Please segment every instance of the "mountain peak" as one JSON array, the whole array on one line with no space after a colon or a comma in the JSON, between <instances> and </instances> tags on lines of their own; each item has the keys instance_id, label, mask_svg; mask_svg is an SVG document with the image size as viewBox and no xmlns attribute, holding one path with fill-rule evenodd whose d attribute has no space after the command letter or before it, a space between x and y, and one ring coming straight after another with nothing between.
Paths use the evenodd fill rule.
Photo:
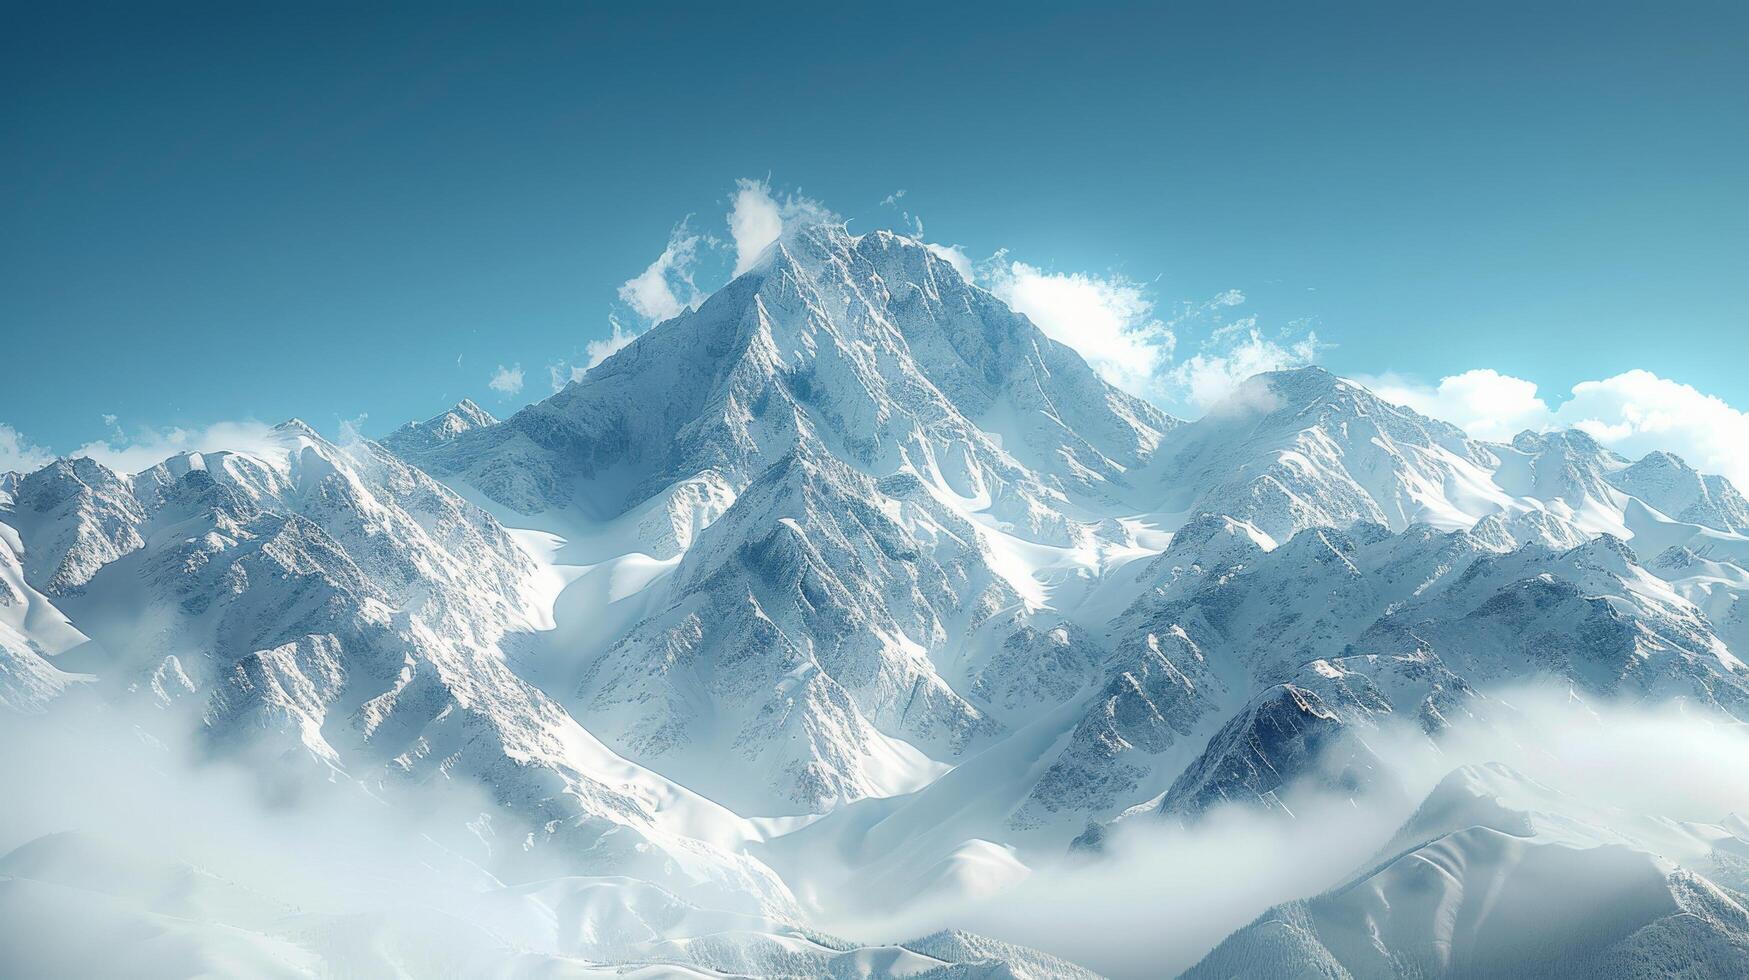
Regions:
<instances>
[{"instance_id":1,"label":"mountain peak","mask_svg":"<svg viewBox=\"0 0 1749 980\"><path fill-rule=\"evenodd\" d=\"M453 414L471 421L478 425L488 425L495 424L498 420L471 399L464 397L446 415Z\"/></svg>"},{"instance_id":2,"label":"mountain peak","mask_svg":"<svg viewBox=\"0 0 1749 980\"><path fill-rule=\"evenodd\" d=\"M1661 450L1655 450L1646 454L1633 464L1633 467L1648 470L1672 470L1682 473L1696 472L1684 459L1673 453Z\"/></svg>"},{"instance_id":3,"label":"mountain peak","mask_svg":"<svg viewBox=\"0 0 1749 980\"><path fill-rule=\"evenodd\" d=\"M1345 386L1359 387L1353 385L1319 365L1307 365L1295 368L1287 368L1253 375L1253 379L1262 379L1273 386L1295 390L1320 391L1339 390Z\"/></svg>"},{"instance_id":4,"label":"mountain peak","mask_svg":"<svg viewBox=\"0 0 1749 980\"><path fill-rule=\"evenodd\" d=\"M382 440L383 444L395 452L428 450L450 441L464 433L497 425L500 421L468 398L464 398L453 407L422 422L409 422Z\"/></svg>"},{"instance_id":5,"label":"mountain peak","mask_svg":"<svg viewBox=\"0 0 1749 980\"><path fill-rule=\"evenodd\" d=\"M1526 429L1513 438L1511 445L1522 452L1537 453L1564 448L1571 452L1583 454L1595 454L1602 451L1600 446L1592 436L1578 428L1571 428L1539 432Z\"/></svg>"},{"instance_id":6,"label":"mountain peak","mask_svg":"<svg viewBox=\"0 0 1749 980\"><path fill-rule=\"evenodd\" d=\"M1244 380L1225 398L1208 411L1211 417L1248 417L1260 414L1297 417L1313 410L1321 414L1332 409L1342 414L1390 414L1416 418L1421 417L1410 410L1384 401L1362 386L1340 377L1317 365L1257 373Z\"/></svg>"}]
</instances>

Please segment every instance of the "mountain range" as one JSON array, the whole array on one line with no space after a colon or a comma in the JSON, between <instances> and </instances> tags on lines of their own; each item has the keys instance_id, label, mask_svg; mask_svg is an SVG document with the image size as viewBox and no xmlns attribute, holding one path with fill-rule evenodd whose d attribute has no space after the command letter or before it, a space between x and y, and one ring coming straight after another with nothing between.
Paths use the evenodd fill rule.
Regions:
<instances>
[{"instance_id":1,"label":"mountain range","mask_svg":"<svg viewBox=\"0 0 1749 980\"><path fill-rule=\"evenodd\" d=\"M820 927L905 907L990 898L1054 864L1118 861L1114 840L1239 809L1292 828L1305 799L1332 796L1406 814L1400 828L1344 880L1275 906L1207 952L1189 976L1740 975L1749 969L1749 830L1739 818L1607 813L1504 765L1459 765L1426 792L1391 763L1406 741L1436 750L1447 733L1522 717L1512 689L1537 684L1577 701L1749 718L1749 500L1667 452L1626 460L1579 430L1522 433L1508 444L1480 441L1316 367L1257 375L1192 422L1123 392L918 240L815 222L784 236L752 269L546 398L500 421L470 401L373 440L330 441L295 419L236 451L181 453L133 474L78 457L0 479L0 708L38 727L81 710L142 713L155 740L192 742L210 765L238 764L279 798L357 791L394 812L438 789L475 800L470 902L453 924L421 911L346 916L283 908L163 854L141 868L88 834L39 836L0 860L5 942L43 972L102 970L95 953L31 942L39 920L94 908L117 937L114 953L170 973L441 972L441 962L510 975L590 975L624 968L685 975L1072 976L1083 968L1016 942L955 929L843 939ZM1539 928L1550 881L1586 892Z\"/></svg>"}]
</instances>

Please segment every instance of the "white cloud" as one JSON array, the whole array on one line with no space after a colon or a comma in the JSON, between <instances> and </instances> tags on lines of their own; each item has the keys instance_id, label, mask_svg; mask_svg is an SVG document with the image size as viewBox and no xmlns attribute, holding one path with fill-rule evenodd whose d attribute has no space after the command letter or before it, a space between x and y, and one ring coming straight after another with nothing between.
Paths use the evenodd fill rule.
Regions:
<instances>
[{"instance_id":1,"label":"white cloud","mask_svg":"<svg viewBox=\"0 0 1749 980\"><path fill-rule=\"evenodd\" d=\"M488 382L488 387L506 397L513 396L522 390L524 382L524 374L519 364L509 368L500 364Z\"/></svg>"},{"instance_id":2,"label":"white cloud","mask_svg":"<svg viewBox=\"0 0 1749 980\"><path fill-rule=\"evenodd\" d=\"M368 418L368 412L362 412L353 417L341 419L339 423L338 444L344 446L351 446L366 439L364 431Z\"/></svg>"},{"instance_id":3,"label":"white cloud","mask_svg":"<svg viewBox=\"0 0 1749 980\"><path fill-rule=\"evenodd\" d=\"M1450 376L1431 386L1391 374L1356 380L1388 399L1460 426L1478 438L1503 440L1519 431L1578 427L1603 444L1633 459L1655 450L1671 451L1700 470L1724 475L1740 488L1749 486L1749 414L1692 387L1642 370L1631 370L1605 379L1580 382L1571 389L1571 398L1553 408L1540 396L1535 383L1482 368Z\"/></svg>"},{"instance_id":4,"label":"white cloud","mask_svg":"<svg viewBox=\"0 0 1749 980\"><path fill-rule=\"evenodd\" d=\"M925 243L925 248L952 266L969 283L975 280L973 262L959 245L945 245L934 243Z\"/></svg>"},{"instance_id":5,"label":"white cloud","mask_svg":"<svg viewBox=\"0 0 1749 980\"><path fill-rule=\"evenodd\" d=\"M1524 429L1540 429L1553 424L1549 406L1539 397L1534 383L1487 369L1475 369L1444 378L1434 387L1390 373L1375 377L1361 376L1354 380L1384 399L1407 406L1424 415L1456 424L1477 438L1505 442Z\"/></svg>"},{"instance_id":6,"label":"white cloud","mask_svg":"<svg viewBox=\"0 0 1749 980\"><path fill-rule=\"evenodd\" d=\"M1700 470L1724 475L1740 488L1749 486L1749 413L1737 410L1719 398L1702 393L1691 386L1660 377L1644 370L1632 370L1604 380L1583 382L1574 386L1571 399L1556 409L1558 423L1582 429L1602 443L1633 458L1658 449L1672 451Z\"/></svg>"},{"instance_id":7,"label":"white cloud","mask_svg":"<svg viewBox=\"0 0 1749 980\"><path fill-rule=\"evenodd\" d=\"M1277 340L1265 337L1255 325L1255 318L1248 317L1216 330L1201 351L1177 365L1170 374L1173 386L1188 403L1205 411L1232 393L1245 380L1255 374L1306 366L1315 360L1319 346L1316 334L1311 331L1300 337ZM1230 306L1244 299L1235 290L1216 298L1221 306Z\"/></svg>"},{"instance_id":8,"label":"white cloud","mask_svg":"<svg viewBox=\"0 0 1749 980\"><path fill-rule=\"evenodd\" d=\"M732 198L732 207L727 219L735 248L736 260L732 275L738 276L750 269L762 253L781 237L783 229L783 220L780 206L771 195L769 185L765 182L742 178L737 181L737 188Z\"/></svg>"},{"instance_id":9,"label":"white cloud","mask_svg":"<svg viewBox=\"0 0 1749 980\"><path fill-rule=\"evenodd\" d=\"M673 231L663 253L641 273L620 286L617 294L636 314L647 322L654 323L674 317L698 301L698 291L693 281L693 272L701 237L687 232L684 222Z\"/></svg>"},{"instance_id":10,"label":"white cloud","mask_svg":"<svg viewBox=\"0 0 1749 980\"><path fill-rule=\"evenodd\" d=\"M1320 775L1277 791L1293 807L1291 819L1234 803L1213 808L1194 821L1132 819L1108 826L1101 856L1039 858L1019 882L980 893L940 890L919 895L885 916L820 924L834 933L868 937L915 934L951 927L1034 946L1114 977L1175 976L1188 969L1224 938L1279 902L1316 895L1370 867L1404 822L1446 776L1462 766L1494 764L1525 775L1527 789L1565 814L1632 841L1646 839L1649 813L1680 820L1714 821L1749 804L1749 772L1738 762L1749 749L1749 730L1691 705L1655 708L1639 703L1585 700L1563 687L1491 690L1492 703L1513 706L1511 711L1486 713L1487 721L1460 719L1434 743L1414 724L1390 719L1364 742L1381 760L1362 790L1331 793ZM1343 766L1346 742L1325 749L1324 763ZM1549 908L1560 908L1560 895L1550 894Z\"/></svg>"},{"instance_id":11,"label":"white cloud","mask_svg":"<svg viewBox=\"0 0 1749 980\"><path fill-rule=\"evenodd\" d=\"M891 207L897 206L899 201L904 198L907 193L905 189L899 189L885 197L880 204Z\"/></svg>"},{"instance_id":12,"label":"white cloud","mask_svg":"<svg viewBox=\"0 0 1749 980\"><path fill-rule=\"evenodd\" d=\"M627 346L638 336L636 333L624 330L618 320L610 318L612 333L608 337L589 342L586 346L588 361L585 371L598 365L608 357Z\"/></svg>"},{"instance_id":13,"label":"white cloud","mask_svg":"<svg viewBox=\"0 0 1749 980\"><path fill-rule=\"evenodd\" d=\"M830 211L818 202L799 195L788 195L780 201L774 196L768 182L743 178L738 180L727 219L734 246L736 259L732 275L738 276L752 268L769 247L780 239L786 230L805 225L837 219Z\"/></svg>"},{"instance_id":14,"label":"white cloud","mask_svg":"<svg viewBox=\"0 0 1749 980\"><path fill-rule=\"evenodd\" d=\"M203 427L142 428L127 436L119 430L108 439L89 442L69 455L89 457L119 473L130 474L146 470L172 456L184 453L203 453L223 451L262 453L274 452L281 444L270 425L252 420L219 422Z\"/></svg>"},{"instance_id":15,"label":"white cloud","mask_svg":"<svg viewBox=\"0 0 1749 980\"><path fill-rule=\"evenodd\" d=\"M609 320L612 332L609 336L590 341L585 346L586 363L573 363L566 360L560 360L548 365L550 384L554 392L561 390L569 383L580 380L592 369L637 339L640 334L636 331L626 329L618 318L610 315Z\"/></svg>"},{"instance_id":16,"label":"white cloud","mask_svg":"<svg viewBox=\"0 0 1749 980\"><path fill-rule=\"evenodd\" d=\"M994 261L988 277L990 290L1015 310L1027 316L1045 334L1076 349L1107 381L1134 394L1145 395L1156 389L1160 373L1171 357L1176 338L1170 329L1153 315L1154 305L1142 286L1121 277L1104 278L1080 273L1047 273L1027 263Z\"/></svg>"},{"instance_id":17,"label":"white cloud","mask_svg":"<svg viewBox=\"0 0 1749 980\"><path fill-rule=\"evenodd\" d=\"M47 450L36 445L10 425L0 422L0 472L14 471L21 472L31 472L53 461L56 457Z\"/></svg>"},{"instance_id":18,"label":"white cloud","mask_svg":"<svg viewBox=\"0 0 1749 980\"><path fill-rule=\"evenodd\" d=\"M580 380L587 371L587 366L572 364L563 360L548 364L549 377L551 389L555 393L561 390L570 382Z\"/></svg>"}]
</instances>

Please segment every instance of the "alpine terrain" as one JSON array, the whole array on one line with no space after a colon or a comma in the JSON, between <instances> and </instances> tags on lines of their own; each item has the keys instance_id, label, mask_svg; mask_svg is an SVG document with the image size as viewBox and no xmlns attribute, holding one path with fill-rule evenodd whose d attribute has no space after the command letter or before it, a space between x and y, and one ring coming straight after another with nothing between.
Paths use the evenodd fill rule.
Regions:
<instances>
[{"instance_id":1,"label":"alpine terrain","mask_svg":"<svg viewBox=\"0 0 1749 980\"><path fill-rule=\"evenodd\" d=\"M184 452L128 474L80 456L0 478L0 706L14 750L127 771L134 794L234 800L290 849L357 870L356 887L293 889L270 853L228 867L207 847L233 820L204 805L147 849L116 842L115 821L37 827L0 861L0 963L7 974L998 977L1154 976L1741 976L1749 973L1749 823L1663 799L1627 809L1514 764L1558 753L1536 735L1538 696L1577 706L1603 739L1618 712L1683 717L1733 738L1749 698L1749 499L1668 452L1624 459L1576 429L1483 442L1317 368L1257 375L1196 421L1176 419L1120 389L918 240L819 220L790 229L753 268L547 397L500 421L469 400L381 439L331 441L296 419L227 452ZM1257 894L1214 932L1164 915L1146 929L1070 942L1004 913L1054 880L1146 885L1139 840L1187 840L1238 819L1343 865ZM1480 733L1509 732L1517 756L1469 758ZM369 827L385 838L342 854L328 839ZM62 941L73 919L100 941ZM413 867L391 899L375 888ZM403 847L397 872L370 860Z\"/></svg>"}]
</instances>

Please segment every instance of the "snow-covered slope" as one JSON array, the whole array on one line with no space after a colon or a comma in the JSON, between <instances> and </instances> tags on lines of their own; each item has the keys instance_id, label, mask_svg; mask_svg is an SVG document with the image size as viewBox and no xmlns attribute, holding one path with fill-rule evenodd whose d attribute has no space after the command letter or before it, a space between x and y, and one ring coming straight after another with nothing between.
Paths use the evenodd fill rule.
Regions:
<instances>
[{"instance_id":1,"label":"snow-covered slope","mask_svg":"<svg viewBox=\"0 0 1749 980\"><path fill-rule=\"evenodd\" d=\"M1586 808L1501 767L1468 767L1455 771L1435 789L1374 865L1332 892L1272 909L1221 944L1185 977L1288 976L1344 978L1506 975L1562 977L1726 977L1749 971L1749 896L1685 867L1703 867L1717 853L1732 867L1748 842L1722 827L1643 821L1644 835L1623 836L1616 828L1572 817Z\"/></svg>"},{"instance_id":2,"label":"snow-covered slope","mask_svg":"<svg viewBox=\"0 0 1749 980\"><path fill-rule=\"evenodd\" d=\"M805 926L809 915L1006 889L1079 839L1089 855L1109 822L1193 822L1229 803L1293 817L1296 792L1386 792L1380 737L1429 739L1502 710L1501 686L1553 682L1580 699L1682 704L1749 719L1749 505L1731 484L1660 452L1631 462L1575 430L1484 443L1316 368L1257 375L1200 420L1180 423L1118 389L916 240L817 223L787 232L756 267L547 398L500 421L469 401L373 442L332 443L297 421L236 452L182 453L129 475L80 457L0 479L0 709L49 715L89 699L162 711L159 736L187 724L213 758L242 760L277 789L333 782L394 803L415 787L483 788L493 819L479 825L505 883L489 914L501 929L474 951L491 960L519 927L564 970L586 961L760 974L1064 974L1070 967L952 933L904 946L834 940ZM1461 944L1402 897L1425 865L1475 866L1479 892L1510 894L1525 875L1576 874L1633 885L1635 936L1703 921L1731 949L1730 906L1641 841L1574 858L1573 840L1457 826L1382 857L1366 894L1389 899L1387 961L1427 965ZM1292 933L1291 955L1356 975L1384 967L1342 944L1353 915L1383 915L1350 887L1253 928ZM279 929L220 923L225 956L251 970L325 963L324 948ZM1649 948L1626 933L1591 945L1612 969ZM8 886L34 903L67 884L20 872ZM105 896L119 930L164 912ZM1531 958L1520 936L1490 935L1490 944ZM1604 929L1591 909L1572 928Z\"/></svg>"},{"instance_id":3,"label":"snow-covered slope","mask_svg":"<svg viewBox=\"0 0 1749 980\"><path fill-rule=\"evenodd\" d=\"M762 265L691 311L653 330L556 395L498 425L463 431L439 444L408 437L390 443L505 516L579 540L622 535L629 550L676 566L652 584L644 618L598 650L556 650L546 686L571 702L612 745L741 807L816 811L847 800L914 790L1003 726L946 680L967 637L996 612L1036 597L1037 585L1005 546L1008 536L1065 549L1091 535L1083 520L1112 505L1130 470L1145 461L1173 420L1102 382L1076 355L973 286L921 244L883 233L857 237L820 225L781 243Z\"/></svg>"},{"instance_id":4,"label":"snow-covered slope","mask_svg":"<svg viewBox=\"0 0 1749 980\"><path fill-rule=\"evenodd\" d=\"M255 760L271 780L349 778L391 796L402 786L459 778L479 787L556 854L593 849L595 870L637 871L743 895L751 907L789 908L788 892L766 869L727 850L752 833L735 815L612 754L555 703L511 671L499 646L506 636L537 629L543 616L536 565L497 522L422 473L368 442L340 448L296 421L279 427L274 452L184 454L127 478L85 459L55 464L22 480L12 511L26 579L40 582L94 642L57 649L33 643L49 667L96 674L112 698L141 698L170 707L183 703L210 748ZM32 695L45 686L40 669L21 690ZM29 630L32 638L57 634L52 625ZM668 871L642 854L664 854Z\"/></svg>"}]
</instances>

